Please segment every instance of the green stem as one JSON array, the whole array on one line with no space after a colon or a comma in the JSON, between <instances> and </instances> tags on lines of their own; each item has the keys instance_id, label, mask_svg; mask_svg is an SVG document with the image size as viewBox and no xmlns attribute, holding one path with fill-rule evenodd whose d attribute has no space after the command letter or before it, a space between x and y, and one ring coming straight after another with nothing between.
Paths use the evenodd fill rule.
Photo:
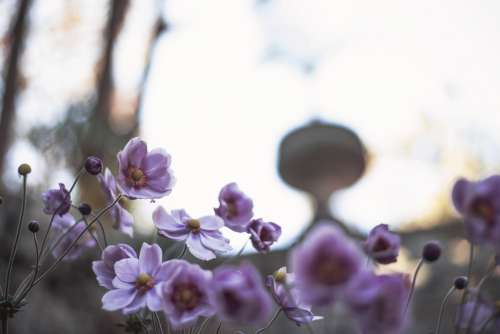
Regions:
<instances>
[{"instance_id":1,"label":"green stem","mask_svg":"<svg viewBox=\"0 0 500 334\"><path fill-rule=\"evenodd\" d=\"M26 296L30 290L37 276L39 268L39 260L38 245L38 241L36 235L36 233L33 233L33 237L35 246L36 256L36 261L33 275L30 283L27 287L27 288L23 290L22 294L14 301L14 305L15 305L23 300Z\"/></svg>"},{"instance_id":2,"label":"green stem","mask_svg":"<svg viewBox=\"0 0 500 334\"><path fill-rule=\"evenodd\" d=\"M282 311L282 308L280 307L269 322L266 326L256 331L255 334L258 334L263 332L271 326L278 317Z\"/></svg>"},{"instance_id":3,"label":"green stem","mask_svg":"<svg viewBox=\"0 0 500 334\"><path fill-rule=\"evenodd\" d=\"M27 193L26 195L27 181L27 175L23 175L23 182L22 189L23 195L22 202L22 206L17 226L15 238L13 246L11 250L8 265L5 281L5 287L4 298L6 299L9 294L10 280L12 272L14 262L17 250L20 234L25 212L26 206L26 201Z\"/></svg>"},{"instance_id":4,"label":"green stem","mask_svg":"<svg viewBox=\"0 0 500 334\"><path fill-rule=\"evenodd\" d=\"M470 241L469 244L469 260L467 274L467 279L470 285L471 279L472 269L474 257L474 246ZM463 307L468 293L468 289L465 289L463 293L462 294L461 300L457 311L457 319L461 319ZM460 330L459 324L458 320L455 326L455 334L458 334Z\"/></svg>"},{"instance_id":5,"label":"green stem","mask_svg":"<svg viewBox=\"0 0 500 334\"><path fill-rule=\"evenodd\" d=\"M418 274L424 262L424 260L422 259L420 259L415 270L413 277L412 282L407 301L403 315L403 319L406 318L406 315L408 311L409 307L414 291Z\"/></svg>"},{"instance_id":6,"label":"green stem","mask_svg":"<svg viewBox=\"0 0 500 334\"><path fill-rule=\"evenodd\" d=\"M197 334L201 334L202 332L202 331L210 319L211 318L207 318L201 323L200 327L196 333Z\"/></svg>"},{"instance_id":7,"label":"green stem","mask_svg":"<svg viewBox=\"0 0 500 334\"><path fill-rule=\"evenodd\" d=\"M445 296L441 304L439 313L438 320L436 327L435 334L439 334L441 326L442 318L445 308L447 302L452 293L457 289L453 285Z\"/></svg>"}]
</instances>

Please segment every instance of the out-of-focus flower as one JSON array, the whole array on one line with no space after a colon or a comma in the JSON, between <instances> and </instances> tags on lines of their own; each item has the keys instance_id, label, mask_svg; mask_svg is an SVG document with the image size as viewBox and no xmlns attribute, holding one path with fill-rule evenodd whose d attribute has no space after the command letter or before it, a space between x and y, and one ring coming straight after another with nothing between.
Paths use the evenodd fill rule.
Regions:
<instances>
[{"instance_id":1,"label":"out-of-focus flower","mask_svg":"<svg viewBox=\"0 0 500 334\"><path fill-rule=\"evenodd\" d=\"M43 193L42 194L42 200L44 204L44 213L51 215L56 213L60 216L62 216L70 210L72 201L71 202L71 197L64 184L59 182L59 189L51 189Z\"/></svg>"},{"instance_id":2,"label":"out-of-focus flower","mask_svg":"<svg viewBox=\"0 0 500 334\"><path fill-rule=\"evenodd\" d=\"M236 322L242 324L254 324L264 322L268 317L272 308L272 301L263 284L260 275L252 265L245 263L238 267L232 266L221 266L215 270L212 285L215 296L215 304L217 308L219 316L226 321Z\"/></svg>"},{"instance_id":3,"label":"out-of-focus flower","mask_svg":"<svg viewBox=\"0 0 500 334\"><path fill-rule=\"evenodd\" d=\"M471 242L478 244L486 242L491 244L498 248L498 244L500 241L500 175L495 175L479 181L474 182L463 179L458 180L453 187L452 195L453 203L458 212L463 216L464 220L466 235Z\"/></svg>"},{"instance_id":4,"label":"out-of-focus flower","mask_svg":"<svg viewBox=\"0 0 500 334\"><path fill-rule=\"evenodd\" d=\"M475 301L478 299L475 299L464 304L457 313L456 323L460 329L466 329L470 323L471 329L471 333L479 333L485 323L494 315L495 311L494 307L482 301ZM497 320L493 325L498 331L500 328L500 321ZM471 317L474 315L473 321L471 321Z\"/></svg>"},{"instance_id":5,"label":"out-of-focus flower","mask_svg":"<svg viewBox=\"0 0 500 334\"><path fill-rule=\"evenodd\" d=\"M148 152L146 143L138 138L133 138L127 144L123 150L118 153L118 160L119 170L117 178L118 184L123 193L130 198L149 199L156 199L161 198L167 195L172 191L175 181L172 171L170 170L171 158L169 154L162 149L155 149L150 152Z\"/></svg>"},{"instance_id":6,"label":"out-of-focus flower","mask_svg":"<svg viewBox=\"0 0 500 334\"><path fill-rule=\"evenodd\" d=\"M377 276L370 272L363 272L353 283L346 292L345 300L351 309L357 320L363 334L401 334L405 326L404 311L410 288L410 282L407 275L399 274L381 275Z\"/></svg>"},{"instance_id":7,"label":"out-of-focus flower","mask_svg":"<svg viewBox=\"0 0 500 334\"><path fill-rule=\"evenodd\" d=\"M133 228L134 218L127 210L122 207L120 203L115 203L110 212L112 218L114 222L113 227L130 236L131 238L133 235ZM112 203L116 198L118 194L118 191L115 179L113 175L110 170L106 167L104 175L100 174L97 177L106 198L108 204Z\"/></svg>"},{"instance_id":8,"label":"out-of-focus flower","mask_svg":"<svg viewBox=\"0 0 500 334\"><path fill-rule=\"evenodd\" d=\"M292 274L288 274L285 267L278 270L274 275L269 275L266 280L266 285L270 290L273 298L289 319L293 321L299 326L317 320L322 319L322 317L314 315L311 311L311 305L301 302L297 293L297 289L294 287L293 276Z\"/></svg>"},{"instance_id":9,"label":"out-of-focus flower","mask_svg":"<svg viewBox=\"0 0 500 334\"><path fill-rule=\"evenodd\" d=\"M72 244L87 227L82 221L76 222L74 218L70 213L66 213L64 216L55 215L52 228L55 236L55 245L52 251L52 253L55 258L59 258ZM88 231L84 233L80 239L76 242L62 260L73 260L81 256L82 253L87 249L95 247L96 243L94 237L90 234L94 232L89 229Z\"/></svg>"},{"instance_id":10,"label":"out-of-focus flower","mask_svg":"<svg viewBox=\"0 0 500 334\"><path fill-rule=\"evenodd\" d=\"M278 240L281 235L281 227L274 223L270 222L266 222L262 219L255 219L250 222L247 232L251 235L251 240L254 247L257 251L265 253L269 251L272 244Z\"/></svg>"},{"instance_id":11,"label":"out-of-focus flower","mask_svg":"<svg viewBox=\"0 0 500 334\"><path fill-rule=\"evenodd\" d=\"M215 258L217 253L222 253L232 250L228 239L224 238L219 229L224 226L223 220L216 216L206 216L196 219L191 218L184 210L173 210L170 215L163 207L159 206L153 213L153 221L158 230L160 235L178 241L185 241L190 252L199 259L208 261Z\"/></svg>"},{"instance_id":12,"label":"out-of-focus flower","mask_svg":"<svg viewBox=\"0 0 500 334\"><path fill-rule=\"evenodd\" d=\"M122 259L131 258L137 258L137 255L134 249L128 245L120 243L121 244L111 245L106 247L102 253L102 259L98 261L92 261L92 268L96 276L98 283L102 286L108 289L114 289L112 282L116 275L114 267L115 263Z\"/></svg>"},{"instance_id":13,"label":"out-of-focus flower","mask_svg":"<svg viewBox=\"0 0 500 334\"><path fill-rule=\"evenodd\" d=\"M215 308L213 304L211 283L212 275L211 271L203 270L199 265L191 264L183 260L172 260L167 262L166 271L167 280L161 285L160 294L162 298L162 308L166 315L173 329L185 328L196 323L199 317L209 317L215 314Z\"/></svg>"},{"instance_id":14,"label":"out-of-focus flower","mask_svg":"<svg viewBox=\"0 0 500 334\"><path fill-rule=\"evenodd\" d=\"M295 275L295 280L301 300L312 305L326 305L333 302L339 294L356 276L360 272L362 258L361 254L355 244L345 236L343 232L334 226L326 223L317 226L307 235L305 240L297 247L292 251L290 259L291 267Z\"/></svg>"},{"instance_id":15,"label":"out-of-focus flower","mask_svg":"<svg viewBox=\"0 0 500 334\"><path fill-rule=\"evenodd\" d=\"M397 261L400 247L400 238L397 234L390 232L387 224L381 224L374 227L370 232L367 239L363 244L364 251L375 261L382 264L389 264Z\"/></svg>"},{"instance_id":16,"label":"out-of-focus flower","mask_svg":"<svg viewBox=\"0 0 500 334\"><path fill-rule=\"evenodd\" d=\"M226 226L231 229L237 232L246 232L249 223L253 216L253 201L241 191L236 183L229 183L221 189L219 196L219 207L214 210L217 215L223 219Z\"/></svg>"},{"instance_id":17,"label":"out-of-focus flower","mask_svg":"<svg viewBox=\"0 0 500 334\"><path fill-rule=\"evenodd\" d=\"M116 276L111 283L115 289L109 291L102 297L103 309L110 311L121 310L125 314L129 314L134 313L147 306L150 311L157 311L161 310L161 298L156 288L156 286L168 279L168 261L162 264L162 252L160 247L155 244L151 245L143 243L140 251L139 258L125 258L114 263L114 269Z\"/></svg>"}]
</instances>

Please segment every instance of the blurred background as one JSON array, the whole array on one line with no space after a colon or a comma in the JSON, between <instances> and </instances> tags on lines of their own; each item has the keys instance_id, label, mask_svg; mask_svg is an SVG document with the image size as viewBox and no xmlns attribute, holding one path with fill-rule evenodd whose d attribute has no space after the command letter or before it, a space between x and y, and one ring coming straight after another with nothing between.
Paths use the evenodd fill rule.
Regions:
<instances>
[{"instance_id":1,"label":"blurred background","mask_svg":"<svg viewBox=\"0 0 500 334\"><path fill-rule=\"evenodd\" d=\"M98 155L114 171L116 167L116 154L131 137L142 136L151 148L164 147L173 157L172 167L178 180L171 195L154 203L145 202L129 203L136 220L137 245L152 238L151 214L158 203L169 209L184 208L195 216L210 213L216 205L219 189L233 180L254 199L256 215L282 225L282 238L265 261L250 250L244 254L266 275L286 264L286 252L315 222L326 219L342 226L355 238L361 238L372 227L383 222L402 233L405 246L398 263L383 270L413 271L423 244L431 238L446 243L446 257L431 269L424 267L414 305L414 334L432 330L439 304L457 274L462 273L468 257L468 247L450 203L450 188L459 175L477 179L500 170L500 2L492 0L475 1L313 0L108 0L0 0L0 63L2 75L0 86L0 191L5 203L0 210L2 262L6 262L20 202L20 181L16 166L27 161L34 168L29 180L31 203L27 219L49 220L41 212L40 192L61 182L69 184L87 155ZM64 264L30 297L30 304L12 323L13 333L113 333L121 316L99 310L102 290L96 286L89 262L98 252L78 261ZM315 324L316 333L353 333L341 306L334 310L319 310L333 319L344 319ZM77 188L77 197L97 207L104 205L96 180L86 176ZM16 279L20 279L32 263L32 245L27 237L18 258ZM301 333L305 330L283 320L273 326L272 333ZM244 243L244 237L226 231L236 252ZM112 241L132 242L128 237L109 231ZM485 249L479 253L478 268L488 255ZM451 307L444 326L452 323Z\"/></svg>"}]
</instances>

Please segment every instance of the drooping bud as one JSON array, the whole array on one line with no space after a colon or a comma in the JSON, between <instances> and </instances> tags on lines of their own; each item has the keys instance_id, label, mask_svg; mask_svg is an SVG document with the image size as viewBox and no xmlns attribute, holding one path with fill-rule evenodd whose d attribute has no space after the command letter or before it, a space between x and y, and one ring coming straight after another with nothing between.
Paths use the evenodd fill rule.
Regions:
<instances>
[{"instance_id":1,"label":"drooping bud","mask_svg":"<svg viewBox=\"0 0 500 334\"><path fill-rule=\"evenodd\" d=\"M436 241L429 241L424 247L422 253L422 257L425 261L430 262L434 262L438 260L440 258L442 250L440 243Z\"/></svg>"},{"instance_id":2,"label":"drooping bud","mask_svg":"<svg viewBox=\"0 0 500 334\"><path fill-rule=\"evenodd\" d=\"M93 156L89 156L86 160L85 164L85 168L88 173L92 175L97 175L102 172L103 165L102 161L100 158Z\"/></svg>"},{"instance_id":3,"label":"drooping bud","mask_svg":"<svg viewBox=\"0 0 500 334\"><path fill-rule=\"evenodd\" d=\"M26 163L22 163L18 168L18 171L19 175L25 176L26 175L32 172L30 171L32 170L30 165Z\"/></svg>"},{"instance_id":4,"label":"drooping bud","mask_svg":"<svg viewBox=\"0 0 500 334\"><path fill-rule=\"evenodd\" d=\"M38 221L34 221L36 220L32 221L28 224L28 228L30 232L35 233L37 233L39 230L39 225Z\"/></svg>"},{"instance_id":5,"label":"drooping bud","mask_svg":"<svg viewBox=\"0 0 500 334\"><path fill-rule=\"evenodd\" d=\"M92 211L92 209L90 205L86 203L81 203L78 208L79 212L84 216L85 216L89 215Z\"/></svg>"}]
</instances>

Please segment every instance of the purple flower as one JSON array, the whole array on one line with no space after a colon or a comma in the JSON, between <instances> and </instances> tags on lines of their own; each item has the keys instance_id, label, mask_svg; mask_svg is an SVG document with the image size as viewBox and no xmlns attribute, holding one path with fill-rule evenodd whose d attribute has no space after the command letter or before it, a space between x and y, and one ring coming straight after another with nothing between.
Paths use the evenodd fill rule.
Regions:
<instances>
[{"instance_id":1,"label":"purple flower","mask_svg":"<svg viewBox=\"0 0 500 334\"><path fill-rule=\"evenodd\" d=\"M247 232L252 236L250 238L255 249L260 252L268 252L272 244L277 241L281 234L281 227L275 223L269 222L265 222L261 219L255 219L250 222Z\"/></svg>"},{"instance_id":2,"label":"purple flower","mask_svg":"<svg viewBox=\"0 0 500 334\"><path fill-rule=\"evenodd\" d=\"M222 253L232 250L228 239L224 238L222 234L219 230L224 225L223 220L216 216L206 216L196 219L191 218L184 210L173 210L170 215L163 207L159 206L153 213L153 222L158 229L158 233L163 236L178 241L185 241L190 252L199 259L207 261L215 258L217 253Z\"/></svg>"},{"instance_id":3,"label":"purple flower","mask_svg":"<svg viewBox=\"0 0 500 334\"><path fill-rule=\"evenodd\" d=\"M495 175L480 181L473 182L463 179L458 180L453 187L452 195L453 203L458 212L464 217L465 229L466 234L469 240L476 244L485 242L495 245L500 241L500 175Z\"/></svg>"},{"instance_id":4,"label":"purple flower","mask_svg":"<svg viewBox=\"0 0 500 334\"><path fill-rule=\"evenodd\" d=\"M171 159L170 155L162 149L155 149L148 153L146 143L138 138L133 138L127 144L123 150L118 153L118 158L119 170L117 180L119 186L125 195L131 198L152 199L157 199L168 195L171 191L175 182L174 177L170 169Z\"/></svg>"},{"instance_id":5,"label":"purple flower","mask_svg":"<svg viewBox=\"0 0 500 334\"><path fill-rule=\"evenodd\" d=\"M42 200L45 206L43 210L45 214L51 215L56 213L61 216L65 214L70 210L71 204L71 197L69 193L66 189L64 183L59 183L59 189L51 189L43 193L42 194Z\"/></svg>"},{"instance_id":6,"label":"purple flower","mask_svg":"<svg viewBox=\"0 0 500 334\"><path fill-rule=\"evenodd\" d=\"M317 320L322 319L322 317L314 315L311 311L311 305L301 302L296 289L294 286L293 275L286 273L286 268L283 267L273 275L269 275L266 280L266 285L270 290L273 298L289 319L295 322L298 326Z\"/></svg>"},{"instance_id":7,"label":"purple flower","mask_svg":"<svg viewBox=\"0 0 500 334\"><path fill-rule=\"evenodd\" d=\"M375 261L382 264L389 264L397 261L400 247L400 238L397 234L390 232L387 224L381 224L374 227L370 232L366 241L363 243L363 247L366 253Z\"/></svg>"},{"instance_id":8,"label":"purple flower","mask_svg":"<svg viewBox=\"0 0 500 334\"><path fill-rule=\"evenodd\" d=\"M404 311L410 288L410 282L407 275L399 274L381 275L377 276L370 272L364 272L353 283L346 292L345 299L351 310L358 320L361 330L363 334L397 334L402 333L405 324Z\"/></svg>"},{"instance_id":9,"label":"purple flower","mask_svg":"<svg viewBox=\"0 0 500 334\"><path fill-rule=\"evenodd\" d=\"M291 266L295 274L296 282L299 289L301 301L302 300L313 305L326 305L332 302L343 288L354 279L360 270L361 264L361 254L353 242L347 239L343 232L333 225L325 224L320 224L312 230L303 242L292 251L290 260Z\"/></svg>"},{"instance_id":10,"label":"purple flower","mask_svg":"<svg viewBox=\"0 0 500 334\"><path fill-rule=\"evenodd\" d=\"M107 246L102 253L102 260L92 262L92 268L96 276L98 283L102 286L108 289L114 289L112 282L116 275L114 268L115 263L122 259L131 258L137 258L137 254L133 248L126 244L120 244Z\"/></svg>"},{"instance_id":11,"label":"purple flower","mask_svg":"<svg viewBox=\"0 0 500 334\"><path fill-rule=\"evenodd\" d=\"M166 315L173 329L183 328L195 324L199 317L209 317L215 314L215 308L213 303L211 283L212 275L210 271L204 270L198 265L191 264L183 260L172 260L168 262L166 272L167 280L163 283L159 289L162 300L162 308Z\"/></svg>"},{"instance_id":12,"label":"purple flower","mask_svg":"<svg viewBox=\"0 0 500 334\"><path fill-rule=\"evenodd\" d=\"M113 227L130 236L131 238L133 235L133 227L134 219L132 215L118 203L116 203L110 211L111 216L114 222ZM104 175L100 174L97 177L105 196L108 203L109 204L113 202L116 199L118 191L115 179L113 175L110 170L106 167Z\"/></svg>"},{"instance_id":13,"label":"purple flower","mask_svg":"<svg viewBox=\"0 0 500 334\"><path fill-rule=\"evenodd\" d=\"M246 232L248 224L253 216L253 201L239 189L236 183L230 183L222 188L219 195L219 208L214 209L215 213L224 220L225 225L229 228L237 232Z\"/></svg>"},{"instance_id":14,"label":"purple flower","mask_svg":"<svg viewBox=\"0 0 500 334\"><path fill-rule=\"evenodd\" d=\"M62 216L55 215L52 228L54 232L55 238L52 254L55 258L59 258L72 244L87 227L82 221L76 222L74 218L69 212ZM89 229L73 246L63 259L64 260L73 260L81 256L82 253L87 249L95 247L96 243L95 238L90 234L94 232Z\"/></svg>"},{"instance_id":15,"label":"purple flower","mask_svg":"<svg viewBox=\"0 0 500 334\"><path fill-rule=\"evenodd\" d=\"M265 289L259 274L253 266L249 264L243 264L238 267L232 266L221 266L215 270L212 285L215 296L215 302L219 315L223 320L237 322L243 324L251 324L260 323L266 320L272 308L272 301Z\"/></svg>"},{"instance_id":16,"label":"purple flower","mask_svg":"<svg viewBox=\"0 0 500 334\"><path fill-rule=\"evenodd\" d=\"M495 311L492 306L482 301L478 301L476 306L476 299L464 304L461 308L457 314L458 315L456 320L458 327L462 329L466 329L470 322L472 333L478 333L489 319L493 316ZM496 329L500 329L500 321L495 321L494 325ZM471 323L471 318L474 313L474 318ZM474 307L476 309L474 312Z\"/></svg>"},{"instance_id":17,"label":"purple flower","mask_svg":"<svg viewBox=\"0 0 500 334\"><path fill-rule=\"evenodd\" d=\"M111 283L115 289L109 291L102 297L103 309L113 311L121 309L124 314L131 314L147 306L150 311L157 311L161 310L161 298L157 291L157 285L168 279L168 261L162 264L162 252L160 247L155 244L151 245L143 243L140 251L139 258L125 258L114 263L114 269L116 276Z\"/></svg>"}]
</instances>

